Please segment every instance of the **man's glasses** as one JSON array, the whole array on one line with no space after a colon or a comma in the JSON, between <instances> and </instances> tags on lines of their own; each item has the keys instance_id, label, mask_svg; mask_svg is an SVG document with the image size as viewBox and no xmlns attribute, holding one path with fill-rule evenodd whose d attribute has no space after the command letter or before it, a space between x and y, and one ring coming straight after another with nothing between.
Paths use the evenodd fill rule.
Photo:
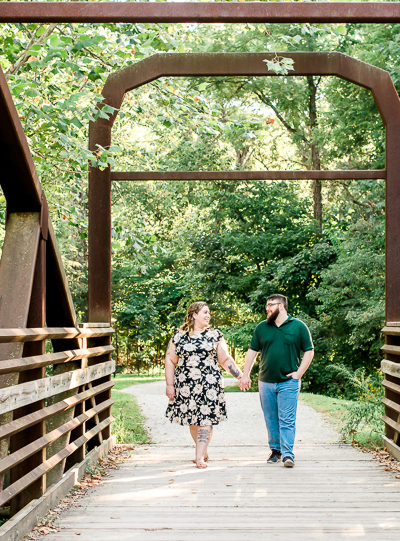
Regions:
<instances>
[{"instance_id":1,"label":"man's glasses","mask_svg":"<svg viewBox=\"0 0 400 541\"><path fill-rule=\"evenodd\" d=\"M278 305L282 303L278 302L274 302L276 303L268 303L266 306L266 308L268 308L274 305Z\"/></svg>"}]
</instances>

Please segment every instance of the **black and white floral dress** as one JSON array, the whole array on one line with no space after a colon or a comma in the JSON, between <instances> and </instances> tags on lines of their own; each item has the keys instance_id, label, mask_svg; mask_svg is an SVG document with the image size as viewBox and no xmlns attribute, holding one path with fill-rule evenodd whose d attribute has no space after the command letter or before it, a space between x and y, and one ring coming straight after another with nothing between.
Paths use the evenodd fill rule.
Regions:
<instances>
[{"instance_id":1,"label":"black and white floral dress","mask_svg":"<svg viewBox=\"0 0 400 541\"><path fill-rule=\"evenodd\" d=\"M188 333L178 329L173 335L172 340L176 347L176 352L178 359L174 374L175 398L170 401L165 414L171 421L184 425L216 425L227 418L222 373L217 361L217 346L223 335L218 329L209 328L201 332L195 332L190 337Z\"/></svg>"}]
</instances>

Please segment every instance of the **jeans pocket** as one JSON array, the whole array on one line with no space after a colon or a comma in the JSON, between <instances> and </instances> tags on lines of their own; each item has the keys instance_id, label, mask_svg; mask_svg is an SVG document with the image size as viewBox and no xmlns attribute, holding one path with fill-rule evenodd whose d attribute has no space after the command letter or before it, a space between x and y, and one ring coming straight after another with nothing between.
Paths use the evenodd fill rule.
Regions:
<instances>
[{"instance_id":1,"label":"jeans pocket","mask_svg":"<svg viewBox=\"0 0 400 541\"><path fill-rule=\"evenodd\" d=\"M292 382L292 386L295 388L300 388L301 384L301 379L296 379L292 377L291 378L289 381Z\"/></svg>"}]
</instances>

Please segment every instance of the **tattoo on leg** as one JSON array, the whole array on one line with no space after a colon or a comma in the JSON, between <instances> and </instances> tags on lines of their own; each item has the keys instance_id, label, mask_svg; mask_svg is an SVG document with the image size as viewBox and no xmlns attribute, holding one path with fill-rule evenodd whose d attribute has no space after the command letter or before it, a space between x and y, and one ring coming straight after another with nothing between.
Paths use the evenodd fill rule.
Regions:
<instances>
[{"instance_id":1,"label":"tattoo on leg","mask_svg":"<svg viewBox=\"0 0 400 541\"><path fill-rule=\"evenodd\" d=\"M197 442L200 443L205 443L209 440L211 429L210 427L200 427L198 431L197 438Z\"/></svg>"},{"instance_id":2,"label":"tattoo on leg","mask_svg":"<svg viewBox=\"0 0 400 541\"><path fill-rule=\"evenodd\" d=\"M235 377L238 377L240 373L234 366L235 365L229 364L228 367L229 372Z\"/></svg>"}]
</instances>

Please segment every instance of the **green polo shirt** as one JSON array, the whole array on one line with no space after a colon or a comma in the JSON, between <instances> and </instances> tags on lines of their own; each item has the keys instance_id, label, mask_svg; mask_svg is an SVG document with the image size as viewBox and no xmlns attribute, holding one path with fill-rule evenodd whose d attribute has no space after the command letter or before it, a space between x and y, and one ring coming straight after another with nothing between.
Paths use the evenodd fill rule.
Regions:
<instances>
[{"instance_id":1,"label":"green polo shirt","mask_svg":"<svg viewBox=\"0 0 400 541\"><path fill-rule=\"evenodd\" d=\"M300 363L300 353L314 349L309 329L301 320L288 315L288 319L278 327L275 323L269 325L266 320L262 322L256 327L250 345L250 349L261 352L259 380L264 382L277 383L289 380L286 374L296 371Z\"/></svg>"}]
</instances>

